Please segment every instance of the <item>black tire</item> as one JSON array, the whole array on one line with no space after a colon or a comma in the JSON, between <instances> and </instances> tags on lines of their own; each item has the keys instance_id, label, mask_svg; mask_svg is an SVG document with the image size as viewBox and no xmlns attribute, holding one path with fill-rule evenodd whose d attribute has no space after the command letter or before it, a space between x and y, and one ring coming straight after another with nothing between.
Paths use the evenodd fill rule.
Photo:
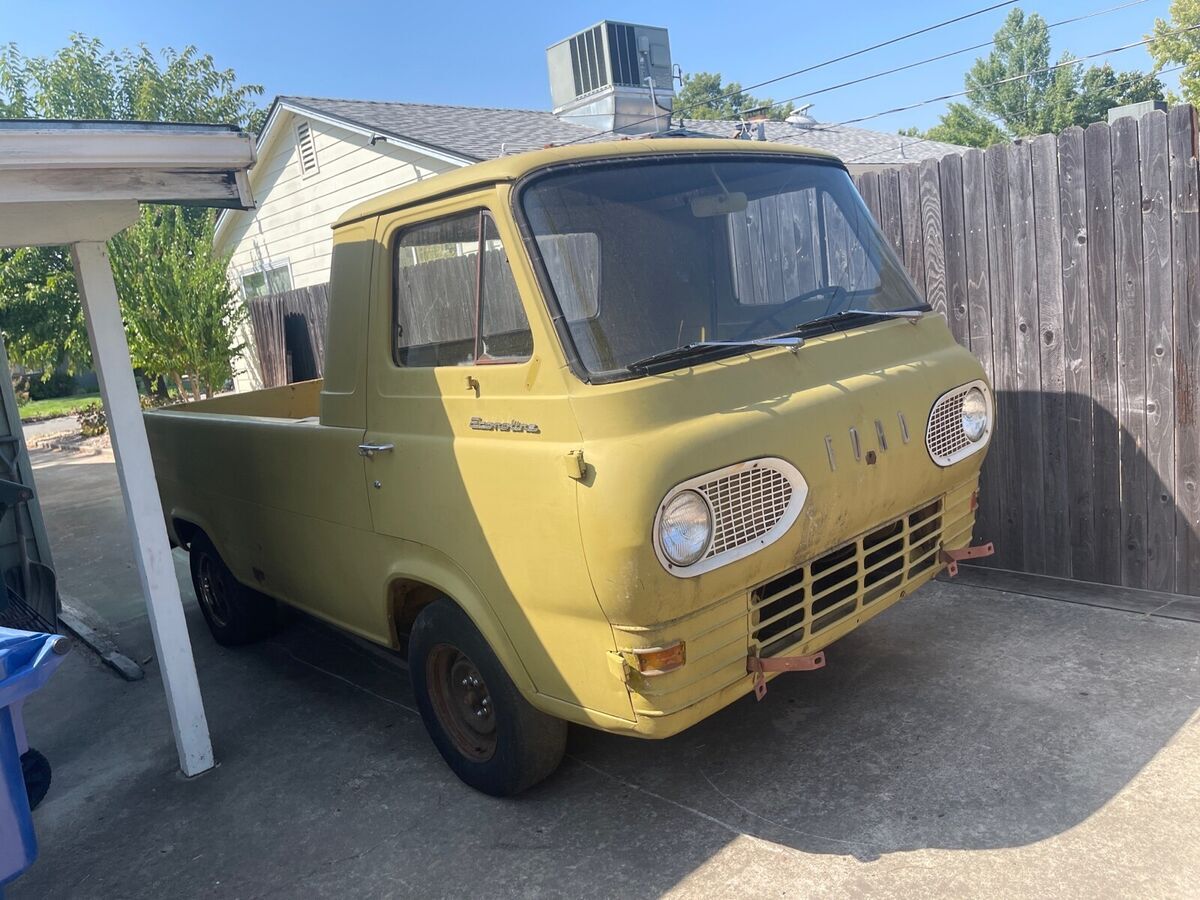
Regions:
<instances>
[{"instance_id":1,"label":"black tire","mask_svg":"<svg viewBox=\"0 0 1200 900\"><path fill-rule=\"evenodd\" d=\"M192 541L189 548L191 574L197 599L213 638L221 645L230 646L246 644L263 638L275 630L278 620L277 604L273 599L238 582L206 536L200 533Z\"/></svg>"},{"instance_id":2,"label":"black tire","mask_svg":"<svg viewBox=\"0 0 1200 900\"><path fill-rule=\"evenodd\" d=\"M466 612L445 597L422 609L410 632L408 662L417 705L429 735L448 765L464 783L486 794L503 797L518 794L552 774L559 765L565 751L567 723L540 712L524 699Z\"/></svg>"},{"instance_id":3,"label":"black tire","mask_svg":"<svg viewBox=\"0 0 1200 900\"><path fill-rule=\"evenodd\" d=\"M20 758L22 773L31 811L37 808L45 797L49 789L51 781L51 767L45 756L33 748L29 748Z\"/></svg>"}]
</instances>

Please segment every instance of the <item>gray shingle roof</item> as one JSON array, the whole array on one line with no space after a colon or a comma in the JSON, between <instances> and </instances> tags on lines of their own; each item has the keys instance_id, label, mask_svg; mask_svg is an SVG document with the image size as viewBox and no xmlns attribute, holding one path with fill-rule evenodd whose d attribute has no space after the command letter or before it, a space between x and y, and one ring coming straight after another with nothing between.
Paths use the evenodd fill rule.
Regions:
<instances>
[{"instance_id":1,"label":"gray shingle roof","mask_svg":"<svg viewBox=\"0 0 1200 900\"><path fill-rule=\"evenodd\" d=\"M541 148L547 144L571 141L591 136L594 132L590 129L561 121L548 111L433 105L409 103L344 100L287 96L278 100L374 130L475 160L493 159L503 154Z\"/></svg>"},{"instance_id":2,"label":"gray shingle roof","mask_svg":"<svg viewBox=\"0 0 1200 900\"><path fill-rule=\"evenodd\" d=\"M846 163L871 164L900 164L928 158L940 158L953 153L961 153L967 148L957 145L851 127L820 123L806 127L775 121L763 123L767 141L798 145L832 153ZM723 120L685 120L687 130L722 136L734 136L738 122Z\"/></svg>"},{"instance_id":3,"label":"gray shingle roof","mask_svg":"<svg viewBox=\"0 0 1200 900\"><path fill-rule=\"evenodd\" d=\"M278 98L283 102L388 135L402 138L473 160L485 160L550 144L592 139L602 135L591 128L562 121L548 111L454 106L287 96ZM964 151L965 147L851 127L820 124L807 127L772 120L764 125L767 140L809 147L832 153L848 163L900 164ZM727 120L685 120L686 130L718 136L733 136L739 123Z\"/></svg>"}]
</instances>

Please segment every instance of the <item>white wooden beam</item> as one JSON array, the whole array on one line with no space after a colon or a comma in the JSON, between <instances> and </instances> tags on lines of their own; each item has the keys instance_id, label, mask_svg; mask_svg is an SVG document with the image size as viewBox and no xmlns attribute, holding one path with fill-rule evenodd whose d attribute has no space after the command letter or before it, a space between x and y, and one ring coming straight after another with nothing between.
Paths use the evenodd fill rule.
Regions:
<instances>
[{"instance_id":1,"label":"white wooden beam","mask_svg":"<svg viewBox=\"0 0 1200 900\"><path fill-rule=\"evenodd\" d=\"M47 169L5 170L0 167L0 197L5 202L68 202L131 198L144 202L201 202L211 205L230 204L243 205L235 170L205 171L158 169Z\"/></svg>"},{"instance_id":2,"label":"white wooden beam","mask_svg":"<svg viewBox=\"0 0 1200 900\"><path fill-rule=\"evenodd\" d=\"M222 127L183 125L171 123L38 122L9 120L0 130L0 170L134 168L160 169L165 167L202 170L248 168L254 164L256 151L252 135Z\"/></svg>"},{"instance_id":3,"label":"white wooden beam","mask_svg":"<svg viewBox=\"0 0 1200 900\"><path fill-rule=\"evenodd\" d=\"M214 766L211 742L166 529L111 267L103 242L80 242L72 245L74 266L113 447L128 522L132 533L138 572L147 607L181 769L186 776L194 776Z\"/></svg>"},{"instance_id":4,"label":"white wooden beam","mask_svg":"<svg viewBox=\"0 0 1200 900\"><path fill-rule=\"evenodd\" d=\"M0 247L14 247L48 245L64 245L79 242L105 241L137 220L140 206L135 199L45 203L19 202L0 202Z\"/></svg>"}]
</instances>

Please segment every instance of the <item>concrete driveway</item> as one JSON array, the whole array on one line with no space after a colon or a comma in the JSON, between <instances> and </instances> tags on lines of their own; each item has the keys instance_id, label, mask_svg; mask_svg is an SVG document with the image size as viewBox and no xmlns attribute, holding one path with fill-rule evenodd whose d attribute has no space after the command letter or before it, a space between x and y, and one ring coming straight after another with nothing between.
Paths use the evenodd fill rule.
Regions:
<instances>
[{"instance_id":1,"label":"concrete driveway","mask_svg":"<svg viewBox=\"0 0 1200 900\"><path fill-rule=\"evenodd\" d=\"M494 801L460 785L422 732L404 670L305 617L263 644L231 651L212 643L185 585L198 665L220 767L190 782L178 775L157 668L142 682L124 683L80 650L26 707L30 739L53 761L55 784L36 815L42 858L11 890L11 897L658 896L1045 896L1195 896L1200 877L1200 625L941 582L935 583L831 648L826 670L777 678L762 704L747 698L673 740L649 743L576 729L560 773L517 800ZM140 662L153 652L144 617L125 621L120 640ZM57 556L71 546L47 513ZM88 541L112 541L112 531L89 536Z\"/></svg>"}]
</instances>

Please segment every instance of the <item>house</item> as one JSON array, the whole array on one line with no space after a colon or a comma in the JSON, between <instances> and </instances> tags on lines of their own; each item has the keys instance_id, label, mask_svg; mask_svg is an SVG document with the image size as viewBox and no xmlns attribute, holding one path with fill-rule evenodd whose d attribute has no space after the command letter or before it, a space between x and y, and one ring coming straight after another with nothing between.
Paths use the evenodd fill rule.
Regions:
<instances>
[{"instance_id":1,"label":"house","mask_svg":"<svg viewBox=\"0 0 1200 900\"><path fill-rule=\"evenodd\" d=\"M760 139L813 147L840 156L851 168L889 165L942 156L965 149L954 145L845 126L818 123L803 111L785 121L751 122L670 118L674 82L666 30L605 21L551 47L548 54L554 110L505 109L286 96L274 100L258 143L258 165L250 172L250 184L259 206L251 211L224 211L216 226L216 250L231 255L231 277L250 304L255 326L248 342L258 347L237 366L239 390L319 375L323 286L329 280L332 223L349 207L384 191L466 165L551 144L662 132L668 128L718 136ZM296 340L303 342L306 326L316 350L294 346ZM269 310L260 301L283 294L284 299Z\"/></svg>"}]
</instances>

